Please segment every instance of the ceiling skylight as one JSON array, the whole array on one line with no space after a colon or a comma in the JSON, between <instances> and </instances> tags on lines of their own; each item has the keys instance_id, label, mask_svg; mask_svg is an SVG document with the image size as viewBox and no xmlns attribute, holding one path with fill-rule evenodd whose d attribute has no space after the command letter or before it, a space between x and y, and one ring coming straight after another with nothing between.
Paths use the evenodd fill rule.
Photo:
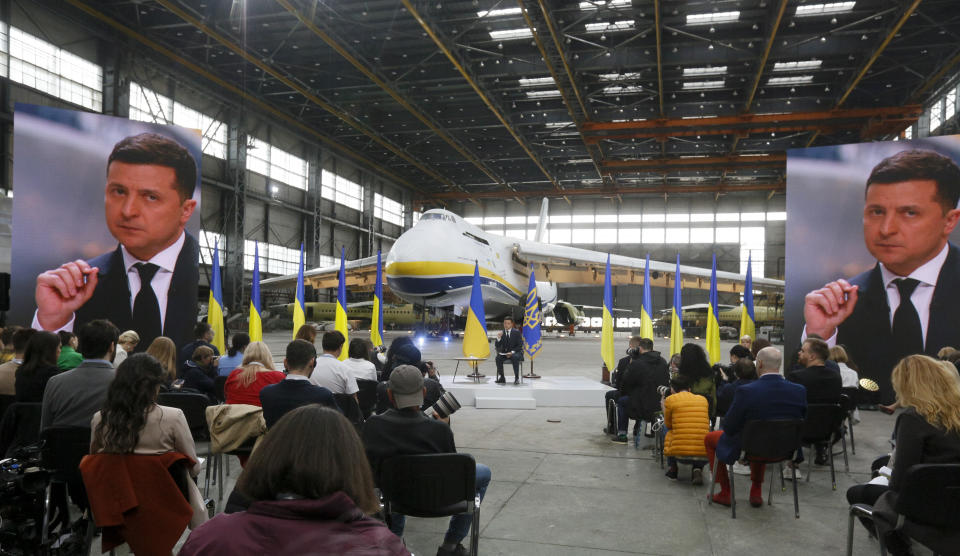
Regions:
<instances>
[{"instance_id":1,"label":"ceiling skylight","mask_svg":"<svg viewBox=\"0 0 960 556\"><path fill-rule=\"evenodd\" d=\"M562 96L558 90L547 90L545 91L527 91L525 95L529 98L553 98Z\"/></svg>"},{"instance_id":2,"label":"ceiling skylight","mask_svg":"<svg viewBox=\"0 0 960 556\"><path fill-rule=\"evenodd\" d=\"M724 80L713 80L709 81L700 81L684 82L683 86L684 90L694 90L711 89L722 88L725 84Z\"/></svg>"},{"instance_id":3,"label":"ceiling skylight","mask_svg":"<svg viewBox=\"0 0 960 556\"><path fill-rule=\"evenodd\" d=\"M623 31L632 29L634 25L634 20L623 20L610 23L609 22L589 23L585 24L586 32L590 33L594 33L612 31Z\"/></svg>"},{"instance_id":4,"label":"ceiling skylight","mask_svg":"<svg viewBox=\"0 0 960 556\"><path fill-rule=\"evenodd\" d=\"M773 69L774 72L783 71L802 71L819 69L822 64L822 60L803 60L799 61L781 62L776 62Z\"/></svg>"},{"instance_id":5,"label":"ceiling skylight","mask_svg":"<svg viewBox=\"0 0 960 556\"><path fill-rule=\"evenodd\" d=\"M641 74L636 72L629 72L625 73L613 73L599 74L599 79L603 81L610 81L633 80L640 78Z\"/></svg>"},{"instance_id":6,"label":"ceiling skylight","mask_svg":"<svg viewBox=\"0 0 960 556\"><path fill-rule=\"evenodd\" d=\"M642 91L642 87L633 85L628 86L610 86L603 88L603 93L613 95L618 94L624 94L637 93Z\"/></svg>"},{"instance_id":7,"label":"ceiling skylight","mask_svg":"<svg viewBox=\"0 0 960 556\"><path fill-rule=\"evenodd\" d=\"M549 122L544 125L548 128L560 128L574 125L569 121L562 121L560 122Z\"/></svg>"},{"instance_id":8,"label":"ceiling skylight","mask_svg":"<svg viewBox=\"0 0 960 556\"><path fill-rule=\"evenodd\" d=\"M521 8L517 7L513 7L509 8L505 8L481 11L477 12L478 17L482 18L485 17L499 17L503 16L516 15L521 13Z\"/></svg>"},{"instance_id":9,"label":"ceiling skylight","mask_svg":"<svg viewBox=\"0 0 960 556\"><path fill-rule=\"evenodd\" d=\"M519 85L522 87L537 87L550 86L554 85L554 81L552 77L540 77L536 78L523 78L519 79Z\"/></svg>"},{"instance_id":10,"label":"ceiling skylight","mask_svg":"<svg viewBox=\"0 0 960 556\"><path fill-rule=\"evenodd\" d=\"M588 1L581 1L578 7L582 10L596 10L602 7L616 8L617 7L626 7L631 5L632 0L592 0Z\"/></svg>"},{"instance_id":11,"label":"ceiling skylight","mask_svg":"<svg viewBox=\"0 0 960 556\"><path fill-rule=\"evenodd\" d=\"M532 31L528 28L516 28L518 29L513 29L490 31L491 39L498 40L508 40L529 38L532 37Z\"/></svg>"},{"instance_id":12,"label":"ceiling skylight","mask_svg":"<svg viewBox=\"0 0 960 556\"><path fill-rule=\"evenodd\" d=\"M698 67L684 68L683 73L684 77L698 76L721 75L727 73L727 66L707 66L705 67Z\"/></svg>"},{"instance_id":13,"label":"ceiling skylight","mask_svg":"<svg viewBox=\"0 0 960 556\"><path fill-rule=\"evenodd\" d=\"M847 2L824 3L803 5L797 6L795 15L800 17L807 16L816 16L843 13L852 11L856 3L855 1L845 1Z\"/></svg>"},{"instance_id":14,"label":"ceiling skylight","mask_svg":"<svg viewBox=\"0 0 960 556\"><path fill-rule=\"evenodd\" d=\"M767 85L785 85L804 84L808 84L812 82L815 77L812 75L802 75L798 76L776 77L768 79Z\"/></svg>"},{"instance_id":15,"label":"ceiling skylight","mask_svg":"<svg viewBox=\"0 0 960 556\"><path fill-rule=\"evenodd\" d=\"M698 14L688 14L686 17L686 21L687 25L695 25L721 23L739 21L740 11L730 11L728 12L721 12Z\"/></svg>"}]
</instances>

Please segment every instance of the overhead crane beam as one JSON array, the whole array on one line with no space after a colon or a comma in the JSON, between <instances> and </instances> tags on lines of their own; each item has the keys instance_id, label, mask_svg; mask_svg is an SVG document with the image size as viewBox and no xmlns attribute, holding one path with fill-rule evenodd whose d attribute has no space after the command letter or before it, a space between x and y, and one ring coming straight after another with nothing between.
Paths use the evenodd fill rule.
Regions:
<instances>
[{"instance_id":1,"label":"overhead crane beam","mask_svg":"<svg viewBox=\"0 0 960 556\"><path fill-rule=\"evenodd\" d=\"M702 157L637 159L638 160L613 160L605 161L602 165L605 171L617 173L626 173L647 171L664 170L676 171L683 170L698 170L713 166L722 166L732 169L765 166L783 166L786 160L786 155L782 153L766 155L713 156Z\"/></svg>"},{"instance_id":2,"label":"overhead crane beam","mask_svg":"<svg viewBox=\"0 0 960 556\"><path fill-rule=\"evenodd\" d=\"M771 191L776 192L785 190L785 183L781 181L773 183L756 183L737 185L726 183L720 183L688 185L617 186L610 188L580 188L558 191L549 189L518 191L517 195L528 198L559 197L566 195L571 197L592 196L611 196L637 194L667 194L690 193L727 193L757 191ZM490 191L472 192L468 194L454 191L434 194L420 198L415 202L422 203L435 203L445 201L463 200L467 199L468 195L477 198L502 198L502 192L496 191Z\"/></svg>"}]
</instances>

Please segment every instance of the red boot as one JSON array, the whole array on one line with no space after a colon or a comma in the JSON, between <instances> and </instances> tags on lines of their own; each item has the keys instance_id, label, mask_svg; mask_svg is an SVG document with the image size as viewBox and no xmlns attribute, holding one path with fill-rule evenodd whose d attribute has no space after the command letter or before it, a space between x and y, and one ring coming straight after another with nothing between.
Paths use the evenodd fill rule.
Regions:
<instances>
[{"instance_id":1,"label":"red boot","mask_svg":"<svg viewBox=\"0 0 960 556\"><path fill-rule=\"evenodd\" d=\"M749 500L751 507L760 507L763 505L762 492L762 483L753 482L751 487Z\"/></svg>"},{"instance_id":2,"label":"red boot","mask_svg":"<svg viewBox=\"0 0 960 556\"><path fill-rule=\"evenodd\" d=\"M730 491L721 489L720 492L712 495L712 501L715 503L726 506L731 506L731 500Z\"/></svg>"}]
</instances>

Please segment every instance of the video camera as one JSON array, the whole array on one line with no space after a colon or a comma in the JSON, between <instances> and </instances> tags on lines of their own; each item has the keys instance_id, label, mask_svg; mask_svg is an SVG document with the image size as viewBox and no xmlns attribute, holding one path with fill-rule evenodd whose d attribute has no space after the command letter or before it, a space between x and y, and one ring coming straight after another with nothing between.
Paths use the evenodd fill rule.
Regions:
<instances>
[{"instance_id":1,"label":"video camera","mask_svg":"<svg viewBox=\"0 0 960 556\"><path fill-rule=\"evenodd\" d=\"M12 458L0 460L0 555L33 554L37 552L43 543L42 528L45 507L44 503L46 490L50 482L50 473L41 468L42 443L19 447Z\"/></svg>"}]
</instances>

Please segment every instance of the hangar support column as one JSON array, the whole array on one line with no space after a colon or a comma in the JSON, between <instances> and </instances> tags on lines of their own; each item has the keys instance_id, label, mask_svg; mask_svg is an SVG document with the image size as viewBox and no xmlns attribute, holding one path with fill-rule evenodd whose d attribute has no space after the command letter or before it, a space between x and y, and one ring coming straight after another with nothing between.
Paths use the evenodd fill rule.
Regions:
<instances>
[{"instance_id":1,"label":"hangar support column","mask_svg":"<svg viewBox=\"0 0 960 556\"><path fill-rule=\"evenodd\" d=\"M225 238L225 246L221 246L223 275L222 284L225 305L235 311L243 311L244 264L244 232L246 173L246 151L247 137L243 129L243 116L233 112L229 117L227 148L227 182L233 186L232 191L224 191L222 198L222 227Z\"/></svg>"}]
</instances>

